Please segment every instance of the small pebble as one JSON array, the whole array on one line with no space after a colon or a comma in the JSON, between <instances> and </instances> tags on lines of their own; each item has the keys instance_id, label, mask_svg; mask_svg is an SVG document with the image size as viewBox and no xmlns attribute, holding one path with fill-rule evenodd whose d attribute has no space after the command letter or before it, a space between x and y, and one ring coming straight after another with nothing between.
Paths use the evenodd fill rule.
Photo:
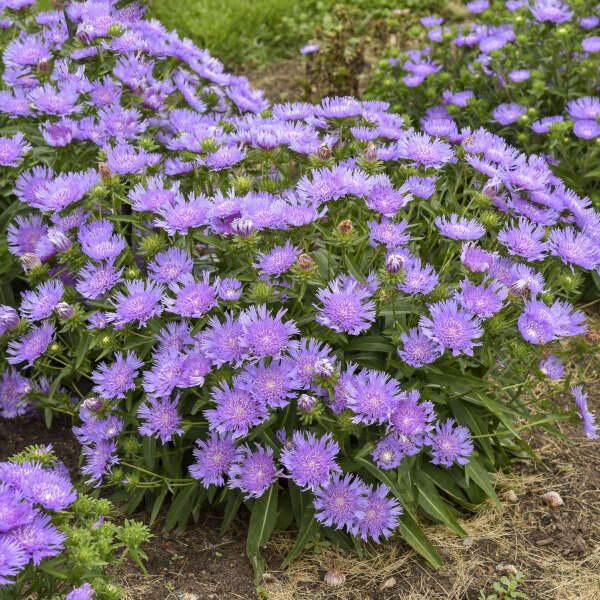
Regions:
<instances>
[{"instance_id":1,"label":"small pebble","mask_svg":"<svg viewBox=\"0 0 600 600\"><path fill-rule=\"evenodd\" d=\"M546 505L552 508L555 508L563 505L563 501L561 497L558 493L554 491L550 491L542 495L542 499Z\"/></svg>"},{"instance_id":2,"label":"small pebble","mask_svg":"<svg viewBox=\"0 0 600 600\"><path fill-rule=\"evenodd\" d=\"M391 577L387 579L381 584L380 589L382 591L386 589L392 588L396 583L396 579L393 577Z\"/></svg>"},{"instance_id":3,"label":"small pebble","mask_svg":"<svg viewBox=\"0 0 600 600\"><path fill-rule=\"evenodd\" d=\"M335 568L331 568L327 573L324 578L324 582L331 586L340 586L344 584L346 580L346 576L342 572Z\"/></svg>"},{"instance_id":4,"label":"small pebble","mask_svg":"<svg viewBox=\"0 0 600 600\"><path fill-rule=\"evenodd\" d=\"M505 494L504 496L506 501L510 503L517 503L518 501L518 497L514 490L508 490Z\"/></svg>"},{"instance_id":5,"label":"small pebble","mask_svg":"<svg viewBox=\"0 0 600 600\"><path fill-rule=\"evenodd\" d=\"M473 545L474 541L474 539L470 536L466 536L468 537L464 538L463 542L462 542L464 546L469 547Z\"/></svg>"},{"instance_id":6,"label":"small pebble","mask_svg":"<svg viewBox=\"0 0 600 600\"><path fill-rule=\"evenodd\" d=\"M268 584L277 582L277 579L272 573L266 572L263 575L263 579L264 583Z\"/></svg>"},{"instance_id":7,"label":"small pebble","mask_svg":"<svg viewBox=\"0 0 600 600\"><path fill-rule=\"evenodd\" d=\"M502 574L516 576L518 572L515 566L511 564L499 564L496 566L496 570Z\"/></svg>"},{"instance_id":8,"label":"small pebble","mask_svg":"<svg viewBox=\"0 0 600 600\"><path fill-rule=\"evenodd\" d=\"M199 600L199 596L195 594L191 593L184 593L180 596L180 600Z\"/></svg>"}]
</instances>

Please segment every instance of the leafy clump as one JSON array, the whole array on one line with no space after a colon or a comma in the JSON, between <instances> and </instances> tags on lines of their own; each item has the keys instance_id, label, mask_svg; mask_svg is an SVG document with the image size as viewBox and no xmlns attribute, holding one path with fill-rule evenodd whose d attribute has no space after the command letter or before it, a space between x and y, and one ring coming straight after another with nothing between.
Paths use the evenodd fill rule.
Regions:
<instances>
[{"instance_id":1,"label":"leafy clump","mask_svg":"<svg viewBox=\"0 0 600 600\"><path fill-rule=\"evenodd\" d=\"M451 135L415 130L383 101L328 96L319 103L271 104L242 77L232 76L207 52L144 17L139 5L73 2L65 9L28 17L26 11L6 11L18 26L5 32L3 90L0 97L6 135L1 137L8 245L2 263L8 285L2 309L3 344L0 409L5 418L41 409L49 425L55 411L74 415L74 433L82 446L84 479L89 486L114 486L128 510L147 505L152 522L165 506L164 529L182 528L209 503L223 505L225 532L244 503L251 514L247 550L259 579L265 565L259 551L274 530L296 524L300 531L288 563L307 545L317 545L325 538L350 551L399 533L435 566L441 559L417 524L421 513L466 536L456 517L488 498L499 503L488 473L508 464L515 453L534 454L519 432L537 424L554 433L553 421L578 417L546 402L521 399L544 372L562 379L559 366L563 340L586 332L585 314L574 306L584 275L599 265L597 213L556 175L545 156L524 154L491 131L451 128ZM597 434L582 391L577 389L577 405L589 436Z\"/></svg>"}]
</instances>

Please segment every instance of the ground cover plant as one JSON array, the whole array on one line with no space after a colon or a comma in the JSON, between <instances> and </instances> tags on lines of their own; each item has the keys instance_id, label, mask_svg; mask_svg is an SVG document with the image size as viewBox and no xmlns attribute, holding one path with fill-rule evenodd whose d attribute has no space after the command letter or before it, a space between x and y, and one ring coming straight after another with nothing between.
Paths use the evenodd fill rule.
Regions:
<instances>
[{"instance_id":1,"label":"ground cover plant","mask_svg":"<svg viewBox=\"0 0 600 600\"><path fill-rule=\"evenodd\" d=\"M123 561L125 549L140 565L145 555L139 546L150 538L148 527L130 520L119 526L109 521L114 510L109 501L78 493L73 487L69 473L64 464L56 458L51 446L43 446L31 446L8 461L0 463L0 598L10 600L26 598L78 600L108 600L122 598L122 590L109 581L105 573L106 565Z\"/></svg>"},{"instance_id":2,"label":"ground cover plant","mask_svg":"<svg viewBox=\"0 0 600 600\"><path fill-rule=\"evenodd\" d=\"M422 26L413 28L414 49L404 52L392 48L388 60L381 63L373 78L371 91L374 97L389 101L399 111L420 122L428 133L445 138L467 126L475 132L478 127L485 127L526 152L543 154L554 172L579 193L590 196L596 206L600 205L598 158L600 154L600 99L598 95L598 70L600 66L600 48L598 2L583 0L568 3L557 0L490 2L483 0L465 4L471 14L466 23L446 25L442 17L432 14L421 18ZM554 217L555 207L546 201L547 220ZM492 177L493 167L480 165Z\"/></svg>"},{"instance_id":3,"label":"ground cover plant","mask_svg":"<svg viewBox=\"0 0 600 600\"><path fill-rule=\"evenodd\" d=\"M129 511L145 504L153 521L165 507L165 529L182 528L209 503L223 505L225 532L243 503L250 512L247 552L259 581L265 566L259 551L274 530L294 525L300 530L287 564L305 547L325 538L346 549L361 552L364 542L385 540L397 531L434 566L441 560L417 523L422 512L463 537L468 536L456 517L487 499L499 502L488 473L508 464L515 453L535 455L519 431L538 425L553 434L558 419L581 419L587 436L596 437L596 426L581 383L573 380L571 409L565 412L548 402L522 398L532 375L562 379L561 340L586 332L585 315L571 303L581 298L580 276L600 265L598 214L554 173L544 156L521 154L489 131L464 129L445 140L411 127L383 101L360 101L352 97L328 97L319 102L272 105L243 78L228 74L212 55L144 17L141 6L104 2L69 3L64 10L29 15L31 1L15 0L5 10L0 156L7 239L1 268L8 285L3 288L0 411L4 418L41 410L50 426L55 411L72 415L84 456L83 473L89 486L117 487ZM550 201L557 218L541 220ZM479 168L487 160L494 170Z\"/></svg>"}]
</instances>

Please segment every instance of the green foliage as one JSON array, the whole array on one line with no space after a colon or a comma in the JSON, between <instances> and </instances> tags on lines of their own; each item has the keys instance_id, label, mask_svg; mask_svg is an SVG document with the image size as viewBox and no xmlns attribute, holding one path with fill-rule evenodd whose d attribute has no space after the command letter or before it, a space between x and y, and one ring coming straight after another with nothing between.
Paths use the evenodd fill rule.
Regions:
<instances>
[{"instance_id":1,"label":"green foliage","mask_svg":"<svg viewBox=\"0 0 600 600\"><path fill-rule=\"evenodd\" d=\"M487 595L481 589L479 600L515 600L520 598L524 599L529 598L525 593L517 589L522 582L523 578L523 573L517 571L516 575L504 576L501 577L500 582L495 582L492 586L495 592L491 594Z\"/></svg>"}]
</instances>

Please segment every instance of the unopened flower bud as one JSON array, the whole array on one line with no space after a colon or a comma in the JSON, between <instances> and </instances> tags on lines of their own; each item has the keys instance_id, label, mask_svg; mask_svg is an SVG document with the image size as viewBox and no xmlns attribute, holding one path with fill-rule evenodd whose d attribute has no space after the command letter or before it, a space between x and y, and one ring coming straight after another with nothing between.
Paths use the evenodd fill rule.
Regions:
<instances>
[{"instance_id":1,"label":"unopened flower bud","mask_svg":"<svg viewBox=\"0 0 600 600\"><path fill-rule=\"evenodd\" d=\"M377 148L373 142L369 142L363 156L366 161L373 162L378 159L377 158Z\"/></svg>"},{"instance_id":2,"label":"unopened flower bud","mask_svg":"<svg viewBox=\"0 0 600 600\"><path fill-rule=\"evenodd\" d=\"M41 266L41 261L38 256L31 252L26 252L28 253L23 254L19 259L22 264L25 272L31 271L30 270L35 268Z\"/></svg>"},{"instance_id":3,"label":"unopened flower bud","mask_svg":"<svg viewBox=\"0 0 600 600\"><path fill-rule=\"evenodd\" d=\"M298 266L300 270L304 271L308 271L312 269L314 265L314 262L311 256L303 253L298 258Z\"/></svg>"},{"instance_id":4,"label":"unopened flower bud","mask_svg":"<svg viewBox=\"0 0 600 600\"><path fill-rule=\"evenodd\" d=\"M232 221L231 226L234 232L241 237L247 238L252 234L254 230L254 226L252 220L243 216Z\"/></svg>"},{"instance_id":5,"label":"unopened flower bud","mask_svg":"<svg viewBox=\"0 0 600 600\"><path fill-rule=\"evenodd\" d=\"M101 162L98 166L98 169L102 180L104 181L108 180L112 177L112 173L106 163Z\"/></svg>"},{"instance_id":6,"label":"unopened flower bud","mask_svg":"<svg viewBox=\"0 0 600 600\"><path fill-rule=\"evenodd\" d=\"M56 306L54 310L58 317L62 320L67 320L71 318L74 314L74 309L71 305L66 302L59 302Z\"/></svg>"},{"instance_id":7,"label":"unopened flower bud","mask_svg":"<svg viewBox=\"0 0 600 600\"><path fill-rule=\"evenodd\" d=\"M93 26L88 23L80 23L77 28L76 32L76 36L82 43L87 44L91 43L93 32Z\"/></svg>"},{"instance_id":8,"label":"unopened flower bud","mask_svg":"<svg viewBox=\"0 0 600 600\"><path fill-rule=\"evenodd\" d=\"M398 274L402 269L404 265L404 257L401 255L392 253L386 258L385 267L390 274Z\"/></svg>"},{"instance_id":9,"label":"unopened flower bud","mask_svg":"<svg viewBox=\"0 0 600 600\"><path fill-rule=\"evenodd\" d=\"M301 394L298 398L297 404L299 409L304 412L309 412L313 410L316 404L316 397L306 394Z\"/></svg>"},{"instance_id":10,"label":"unopened flower bud","mask_svg":"<svg viewBox=\"0 0 600 600\"><path fill-rule=\"evenodd\" d=\"M68 237L60 230L55 228L48 229L47 235L48 239L54 248L59 252L67 252L71 248L72 244Z\"/></svg>"},{"instance_id":11,"label":"unopened flower bud","mask_svg":"<svg viewBox=\"0 0 600 600\"><path fill-rule=\"evenodd\" d=\"M98 397L90 397L83 401L82 406L90 412L96 413L102 411L104 404L102 399Z\"/></svg>"},{"instance_id":12,"label":"unopened flower bud","mask_svg":"<svg viewBox=\"0 0 600 600\"><path fill-rule=\"evenodd\" d=\"M346 580L346 576L342 572L335 568L331 568L327 573L324 578L325 583L331 586L335 587L340 586L344 584Z\"/></svg>"},{"instance_id":13,"label":"unopened flower bud","mask_svg":"<svg viewBox=\"0 0 600 600\"><path fill-rule=\"evenodd\" d=\"M40 72L48 72L50 69L50 64L47 58L40 58L37 63L37 67Z\"/></svg>"},{"instance_id":14,"label":"unopened flower bud","mask_svg":"<svg viewBox=\"0 0 600 600\"><path fill-rule=\"evenodd\" d=\"M12 330L16 328L19 324L20 320L19 316L16 310L12 307L4 305L0 305L0 331L8 330Z\"/></svg>"},{"instance_id":15,"label":"unopened flower bud","mask_svg":"<svg viewBox=\"0 0 600 600\"><path fill-rule=\"evenodd\" d=\"M332 376L334 372L335 368L334 364L330 359L326 358L320 358L315 362L314 367L315 372L317 376L324 378L328 378Z\"/></svg>"},{"instance_id":16,"label":"unopened flower bud","mask_svg":"<svg viewBox=\"0 0 600 600\"><path fill-rule=\"evenodd\" d=\"M317 156L320 160L324 162L329 160L331 158L332 154L331 150L328 145L327 143L322 143L317 152Z\"/></svg>"},{"instance_id":17,"label":"unopened flower bud","mask_svg":"<svg viewBox=\"0 0 600 600\"><path fill-rule=\"evenodd\" d=\"M351 234L354 230L352 222L350 219L344 219L338 224L337 229L340 234L346 236Z\"/></svg>"}]
</instances>

